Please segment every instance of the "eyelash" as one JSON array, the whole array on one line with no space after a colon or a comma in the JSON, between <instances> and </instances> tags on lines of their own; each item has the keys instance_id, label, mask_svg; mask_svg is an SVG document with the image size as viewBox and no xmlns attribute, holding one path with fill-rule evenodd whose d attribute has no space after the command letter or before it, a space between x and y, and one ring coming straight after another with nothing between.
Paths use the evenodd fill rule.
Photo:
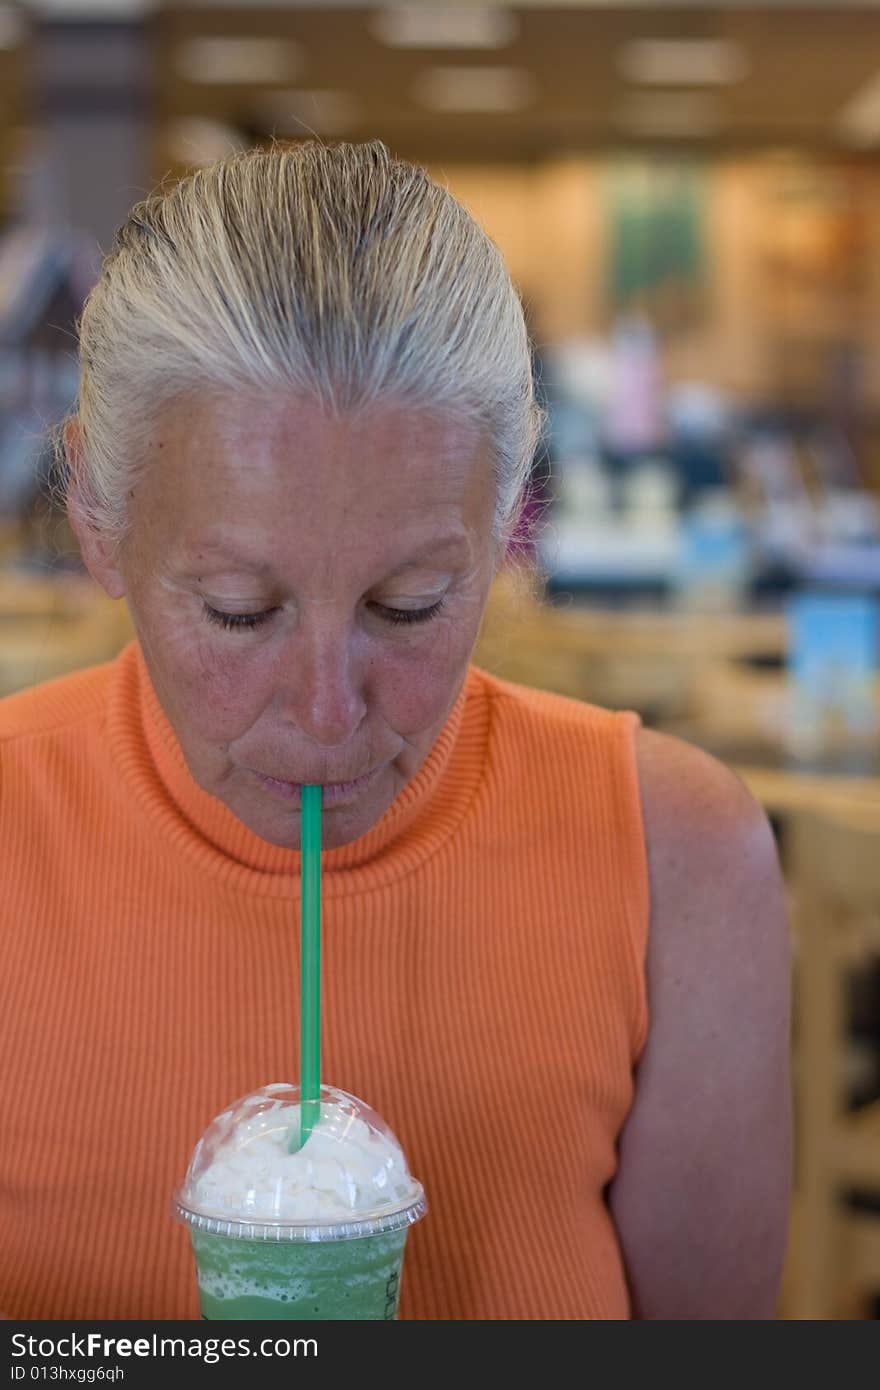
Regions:
<instances>
[{"instance_id":1,"label":"eyelash","mask_svg":"<svg viewBox=\"0 0 880 1390\"><path fill-rule=\"evenodd\" d=\"M252 630L264 624L276 610L272 609L256 614L229 614L215 609L203 601L204 612L208 621L226 630ZM373 606L380 611L384 620L394 627L403 624L428 622L436 616L444 605L445 599L441 598L434 604L424 609L404 610L391 609L379 604Z\"/></svg>"}]
</instances>

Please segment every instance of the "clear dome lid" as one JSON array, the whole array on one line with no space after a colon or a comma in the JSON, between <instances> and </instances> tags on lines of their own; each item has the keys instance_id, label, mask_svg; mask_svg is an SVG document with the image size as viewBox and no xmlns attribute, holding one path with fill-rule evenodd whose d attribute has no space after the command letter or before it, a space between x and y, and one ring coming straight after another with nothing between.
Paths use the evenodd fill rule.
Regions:
<instances>
[{"instance_id":1,"label":"clear dome lid","mask_svg":"<svg viewBox=\"0 0 880 1390\"><path fill-rule=\"evenodd\" d=\"M185 1178L174 1198L175 1215L191 1227L237 1238L304 1241L353 1238L401 1228L418 1220L427 1209L422 1186L411 1176L399 1141L379 1115L358 1098L332 1086L321 1087L320 1119L300 1149L300 1086L274 1082L242 1098L213 1119L196 1146Z\"/></svg>"}]
</instances>

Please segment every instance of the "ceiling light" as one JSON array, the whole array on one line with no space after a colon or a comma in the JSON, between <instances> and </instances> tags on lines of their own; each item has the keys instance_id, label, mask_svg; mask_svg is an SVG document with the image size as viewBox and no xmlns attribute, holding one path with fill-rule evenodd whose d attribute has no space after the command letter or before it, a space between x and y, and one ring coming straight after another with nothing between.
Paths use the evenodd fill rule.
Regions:
<instances>
[{"instance_id":1,"label":"ceiling light","mask_svg":"<svg viewBox=\"0 0 880 1390\"><path fill-rule=\"evenodd\" d=\"M409 5L396 5L381 10L372 17L369 28L375 37L388 46L419 49L446 48L498 49L509 43L517 36L519 29L518 20L509 11L497 8L454 8L435 6L415 8Z\"/></svg>"},{"instance_id":2,"label":"ceiling light","mask_svg":"<svg viewBox=\"0 0 880 1390\"><path fill-rule=\"evenodd\" d=\"M260 115L275 129L290 134L336 135L348 131L360 121L362 113L361 104L351 92L333 89L298 89L271 93L259 102Z\"/></svg>"},{"instance_id":3,"label":"ceiling light","mask_svg":"<svg viewBox=\"0 0 880 1390\"><path fill-rule=\"evenodd\" d=\"M199 166L213 163L245 147L244 139L239 131L223 122L202 118L193 117L176 119L168 128L166 135L166 144L169 154L177 163L187 166Z\"/></svg>"},{"instance_id":4,"label":"ceiling light","mask_svg":"<svg viewBox=\"0 0 880 1390\"><path fill-rule=\"evenodd\" d=\"M617 53L618 70L630 81L649 84L690 85L729 84L741 80L748 71L748 61L741 45L730 40L710 39L643 39L626 42Z\"/></svg>"},{"instance_id":5,"label":"ceiling light","mask_svg":"<svg viewBox=\"0 0 880 1390\"><path fill-rule=\"evenodd\" d=\"M288 82L302 68L303 54L301 46L294 42L268 38L200 37L181 43L175 51L175 67L186 79L194 83L237 84Z\"/></svg>"},{"instance_id":6,"label":"ceiling light","mask_svg":"<svg viewBox=\"0 0 880 1390\"><path fill-rule=\"evenodd\" d=\"M350 7L352 0L186 0L185 8L198 9L224 10L233 9L241 11L255 9L313 9ZM174 1L170 4L165 0L166 8L183 7L179 5L175 6Z\"/></svg>"},{"instance_id":7,"label":"ceiling light","mask_svg":"<svg viewBox=\"0 0 880 1390\"><path fill-rule=\"evenodd\" d=\"M869 147L880 142L880 72L877 72L855 92L839 113L835 122L838 133L846 143L859 147Z\"/></svg>"},{"instance_id":8,"label":"ceiling light","mask_svg":"<svg viewBox=\"0 0 880 1390\"><path fill-rule=\"evenodd\" d=\"M700 93L678 93L634 94L617 107L614 119L618 126L633 134L676 138L695 136L699 137L716 134L723 125L722 111L715 99Z\"/></svg>"},{"instance_id":9,"label":"ceiling light","mask_svg":"<svg viewBox=\"0 0 880 1390\"><path fill-rule=\"evenodd\" d=\"M535 82L529 73L521 69L506 67L435 67L426 70L420 75L413 89L414 98L422 105L432 110L444 112L501 112L517 110L527 106L534 100Z\"/></svg>"},{"instance_id":10,"label":"ceiling light","mask_svg":"<svg viewBox=\"0 0 880 1390\"><path fill-rule=\"evenodd\" d=\"M22 15L8 6L0 6L0 50L12 50L24 39L25 25Z\"/></svg>"},{"instance_id":11,"label":"ceiling light","mask_svg":"<svg viewBox=\"0 0 880 1390\"><path fill-rule=\"evenodd\" d=\"M151 13L158 7L158 0L25 0L25 7L40 16L51 19L82 21L99 20L120 21L138 19Z\"/></svg>"}]
</instances>

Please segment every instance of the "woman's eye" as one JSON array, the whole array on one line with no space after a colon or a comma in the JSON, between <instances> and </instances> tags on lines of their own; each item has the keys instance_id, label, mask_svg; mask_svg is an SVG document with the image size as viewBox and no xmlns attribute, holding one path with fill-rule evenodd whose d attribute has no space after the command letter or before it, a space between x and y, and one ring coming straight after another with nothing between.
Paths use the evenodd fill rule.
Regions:
<instances>
[{"instance_id":1,"label":"woman's eye","mask_svg":"<svg viewBox=\"0 0 880 1390\"><path fill-rule=\"evenodd\" d=\"M254 614L231 614L218 610L203 602L205 615L209 621L227 630L242 629L253 629L263 624L275 612L275 608Z\"/></svg>"},{"instance_id":2,"label":"woman's eye","mask_svg":"<svg viewBox=\"0 0 880 1390\"><path fill-rule=\"evenodd\" d=\"M274 608L253 614L231 614L214 608L203 601L204 612L208 621L226 630L252 630L266 622L277 610ZM438 614L444 603L443 597L434 604L421 609L399 609L376 603L372 605L385 622L395 625L428 622Z\"/></svg>"},{"instance_id":3,"label":"woman's eye","mask_svg":"<svg viewBox=\"0 0 880 1390\"><path fill-rule=\"evenodd\" d=\"M379 604L374 605L379 611L384 620L394 625L408 623L423 623L429 621L439 613L444 603L444 598L442 598L429 607L417 609L398 609Z\"/></svg>"}]
</instances>

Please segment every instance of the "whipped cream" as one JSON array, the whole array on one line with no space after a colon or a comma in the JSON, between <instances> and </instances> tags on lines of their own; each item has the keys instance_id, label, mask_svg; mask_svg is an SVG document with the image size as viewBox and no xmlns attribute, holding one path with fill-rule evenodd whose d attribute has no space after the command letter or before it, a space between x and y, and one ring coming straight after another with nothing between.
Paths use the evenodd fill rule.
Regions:
<instances>
[{"instance_id":1,"label":"whipped cream","mask_svg":"<svg viewBox=\"0 0 880 1390\"><path fill-rule=\"evenodd\" d=\"M300 1105L272 1098L273 1091L291 1092L289 1086L266 1087L218 1118L196 1149L180 1199L189 1210L222 1220L252 1222L337 1222L360 1218L403 1206L419 1197L420 1185L411 1177L402 1150L390 1131L365 1121L358 1112L359 1103L345 1093L326 1088L335 1099L322 1101L320 1119L302 1148L290 1153L290 1139L300 1133Z\"/></svg>"}]
</instances>

